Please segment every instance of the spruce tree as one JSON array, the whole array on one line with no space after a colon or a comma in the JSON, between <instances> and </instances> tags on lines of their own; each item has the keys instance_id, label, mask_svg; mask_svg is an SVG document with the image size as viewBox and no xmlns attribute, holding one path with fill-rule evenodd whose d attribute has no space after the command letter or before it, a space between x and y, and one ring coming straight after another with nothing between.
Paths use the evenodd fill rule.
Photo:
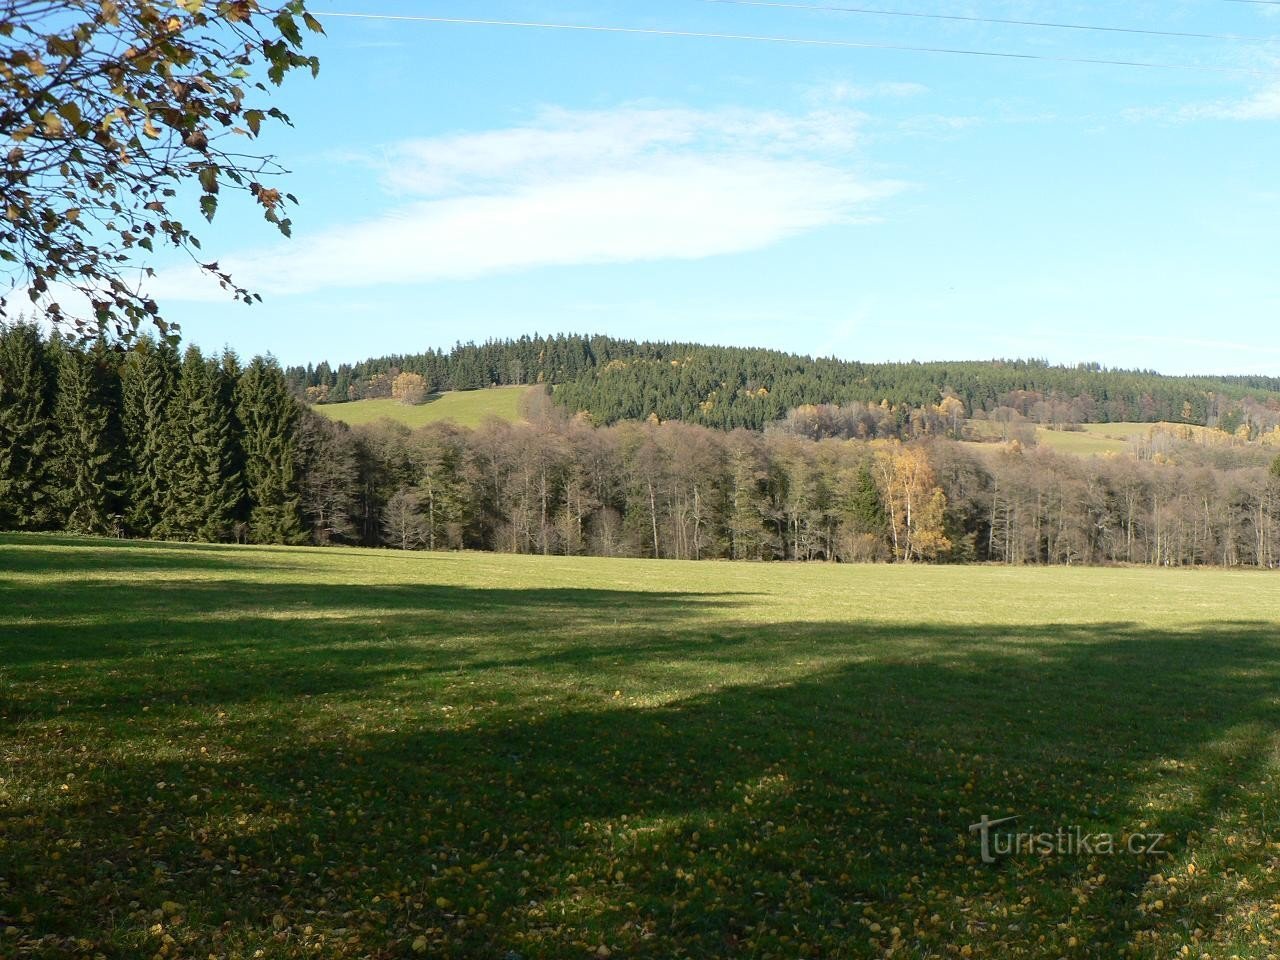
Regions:
<instances>
[{"instance_id":1,"label":"spruce tree","mask_svg":"<svg viewBox=\"0 0 1280 960\"><path fill-rule=\"evenodd\" d=\"M56 437L53 417L55 373L40 334L34 325L22 323L11 326L0 325L0 529L49 529L57 523L56 480L52 474Z\"/></svg>"},{"instance_id":2,"label":"spruce tree","mask_svg":"<svg viewBox=\"0 0 1280 960\"><path fill-rule=\"evenodd\" d=\"M847 516L856 531L881 537L886 536L887 520L879 488L869 464L865 463L860 466L854 480L847 503Z\"/></svg>"},{"instance_id":3,"label":"spruce tree","mask_svg":"<svg viewBox=\"0 0 1280 960\"><path fill-rule=\"evenodd\" d=\"M223 368L215 361L205 359L193 345L185 354L171 408L172 494L168 502L164 525L169 535L181 538L214 541L227 539L232 531L241 496L241 476L236 462L234 428Z\"/></svg>"},{"instance_id":4,"label":"spruce tree","mask_svg":"<svg viewBox=\"0 0 1280 960\"><path fill-rule=\"evenodd\" d=\"M236 411L242 427L242 439L245 462L245 485L250 507L249 530L252 541L260 543L298 543L305 537L301 524L297 430L300 411L281 369L274 360L258 357L253 360L241 376L236 391Z\"/></svg>"},{"instance_id":5,"label":"spruce tree","mask_svg":"<svg viewBox=\"0 0 1280 960\"><path fill-rule=\"evenodd\" d=\"M175 352L166 344L159 345L148 339L142 339L128 352L122 372L122 428L129 459L128 508L126 512L126 523L132 532L145 536L162 536L166 534L166 516L170 511L171 483L178 456L174 446L174 432L169 422L171 402L175 384Z\"/></svg>"},{"instance_id":6,"label":"spruce tree","mask_svg":"<svg viewBox=\"0 0 1280 960\"><path fill-rule=\"evenodd\" d=\"M56 462L56 471L63 526L70 531L88 534L110 534L118 531L121 487L115 372L100 346L90 353L66 344L58 350L58 375L56 413L59 439Z\"/></svg>"},{"instance_id":7,"label":"spruce tree","mask_svg":"<svg viewBox=\"0 0 1280 960\"><path fill-rule=\"evenodd\" d=\"M193 415L204 389L204 364L198 349L193 345L188 348L177 374L166 418L165 461L164 470L169 480L168 496L164 500L159 530L164 536L182 540L194 540L201 513L200 481L196 467L196 441L194 437Z\"/></svg>"}]
</instances>

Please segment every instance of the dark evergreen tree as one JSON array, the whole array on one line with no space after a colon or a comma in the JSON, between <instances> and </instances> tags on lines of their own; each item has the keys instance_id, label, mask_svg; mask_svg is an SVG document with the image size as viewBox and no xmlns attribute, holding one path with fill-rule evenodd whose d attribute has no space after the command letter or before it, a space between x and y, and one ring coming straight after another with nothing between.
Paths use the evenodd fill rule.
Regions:
<instances>
[{"instance_id":1,"label":"dark evergreen tree","mask_svg":"<svg viewBox=\"0 0 1280 960\"><path fill-rule=\"evenodd\" d=\"M56 480L52 473L56 444L54 418L55 372L39 332L34 325L20 323L12 326L0 326L0 529L47 529L56 525L58 517Z\"/></svg>"},{"instance_id":2,"label":"dark evergreen tree","mask_svg":"<svg viewBox=\"0 0 1280 960\"><path fill-rule=\"evenodd\" d=\"M121 530L121 498L123 486L120 454L118 381L115 367L102 346L87 352L65 344L56 352L58 359L56 417L58 425L57 490L65 530L86 534L119 534Z\"/></svg>"},{"instance_id":3,"label":"dark evergreen tree","mask_svg":"<svg viewBox=\"0 0 1280 960\"><path fill-rule=\"evenodd\" d=\"M287 380L275 360L258 357L253 360L241 375L236 390L236 411L242 428L246 489L249 505L249 535L255 543L297 543L305 538L301 522L297 442L297 428L301 409L290 392Z\"/></svg>"},{"instance_id":4,"label":"dark evergreen tree","mask_svg":"<svg viewBox=\"0 0 1280 960\"><path fill-rule=\"evenodd\" d=\"M878 487L869 463L863 463L853 476L844 506L845 516L856 533L883 538L886 534L888 521Z\"/></svg>"},{"instance_id":5,"label":"dark evergreen tree","mask_svg":"<svg viewBox=\"0 0 1280 960\"><path fill-rule=\"evenodd\" d=\"M336 374L334 386L329 396L329 402L334 403L346 402L350 399L349 394L351 386L351 380L349 368L344 364Z\"/></svg>"},{"instance_id":6,"label":"dark evergreen tree","mask_svg":"<svg viewBox=\"0 0 1280 960\"><path fill-rule=\"evenodd\" d=\"M231 535L242 496L241 475L237 461L234 424L224 368L213 360L206 360L194 346L188 349L184 357L170 420L173 431L171 442L176 453L171 496L165 519L166 530L171 536L210 541L226 540Z\"/></svg>"},{"instance_id":7,"label":"dark evergreen tree","mask_svg":"<svg viewBox=\"0 0 1280 960\"><path fill-rule=\"evenodd\" d=\"M176 379L176 357L172 347L143 338L127 353L121 376L121 426L129 459L126 522L129 531L142 536L164 536L166 519L171 513L171 485L180 455L174 444L175 431L169 420Z\"/></svg>"}]
</instances>

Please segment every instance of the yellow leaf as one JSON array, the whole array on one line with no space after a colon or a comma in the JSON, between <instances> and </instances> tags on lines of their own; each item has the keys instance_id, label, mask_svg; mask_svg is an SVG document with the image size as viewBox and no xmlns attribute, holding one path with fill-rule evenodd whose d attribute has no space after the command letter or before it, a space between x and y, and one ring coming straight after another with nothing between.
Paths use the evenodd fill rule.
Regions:
<instances>
[{"instance_id":1,"label":"yellow leaf","mask_svg":"<svg viewBox=\"0 0 1280 960\"><path fill-rule=\"evenodd\" d=\"M154 125L149 118L144 121L143 131L145 135L153 139L159 138L160 134L159 130Z\"/></svg>"},{"instance_id":2,"label":"yellow leaf","mask_svg":"<svg viewBox=\"0 0 1280 960\"><path fill-rule=\"evenodd\" d=\"M413 951L417 953L422 953L426 951L427 947L427 942L426 937L420 935L413 941L412 946Z\"/></svg>"}]
</instances>

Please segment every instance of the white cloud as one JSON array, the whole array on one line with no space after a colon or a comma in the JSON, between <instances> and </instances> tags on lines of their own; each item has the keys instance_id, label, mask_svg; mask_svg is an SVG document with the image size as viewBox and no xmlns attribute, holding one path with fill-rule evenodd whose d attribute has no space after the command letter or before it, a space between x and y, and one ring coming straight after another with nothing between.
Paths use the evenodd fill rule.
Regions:
<instances>
[{"instance_id":1,"label":"white cloud","mask_svg":"<svg viewBox=\"0 0 1280 960\"><path fill-rule=\"evenodd\" d=\"M1280 119L1280 83L1276 83L1257 92L1249 98L1233 104L1219 105L1218 115L1228 119L1247 120L1269 120Z\"/></svg>"},{"instance_id":2,"label":"white cloud","mask_svg":"<svg viewBox=\"0 0 1280 960\"><path fill-rule=\"evenodd\" d=\"M811 90L811 99L841 103L883 98L903 98L920 96L929 92L929 88L923 84L912 82L894 82L890 81L862 84L846 81L840 81Z\"/></svg>"},{"instance_id":3,"label":"white cloud","mask_svg":"<svg viewBox=\"0 0 1280 960\"><path fill-rule=\"evenodd\" d=\"M1148 117L1172 116L1180 120L1218 119L1244 121L1271 120L1280 119L1280 82L1275 82L1256 91L1243 99L1227 100L1184 106L1171 113L1163 110L1136 110L1127 112L1132 119L1144 119Z\"/></svg>"},{"instance_id":4,"label":"white cloud","mask_svg":"<svg viewBox=\"0 0 1280 960\"><path fill-rule=\"evenodd\" d=\"M385 151L380 173L397 206L378 217L331 228L249 256L221 258L238 282L267 294L296 294L332 288L431 282L546 266L699 258L759 249L811 229L864 219L867 205L896 191L901 184L861 178L850 159L857 145L861 114L833 109L799 116L765 112L626 108L613 111L546 111L525 126L400 143ZM219 299L217 288L189 271L164 271L151 287L154 296L169 299Z\"/></svg>"}]
</instances>

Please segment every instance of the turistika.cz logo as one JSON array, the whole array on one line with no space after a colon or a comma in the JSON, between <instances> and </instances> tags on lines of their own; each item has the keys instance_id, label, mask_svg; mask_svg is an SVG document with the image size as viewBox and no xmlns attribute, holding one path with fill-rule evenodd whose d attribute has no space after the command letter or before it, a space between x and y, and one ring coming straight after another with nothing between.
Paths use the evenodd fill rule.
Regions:
<instances>
[{"instance_id":1,"label":"turistika.cz logo","mask_svg":"<svg viewBox=\"0 0 1280 960\"><path fill-rule=\"evenodd\" d=\"M1119 837L1107 832L1090 832L1078 826L1063 826L1054 831L1028 832L997 829L1020 819L1016 815L992 820L984 813L978 823L969 825L969 833L979 835L982 861L989 864L1004 856L1111 856L1120 854L1138 856L1162 856L1167 852L1160 848L1166 835L1162 833L1132 833Z\"/></svg>"}]
</instances>

